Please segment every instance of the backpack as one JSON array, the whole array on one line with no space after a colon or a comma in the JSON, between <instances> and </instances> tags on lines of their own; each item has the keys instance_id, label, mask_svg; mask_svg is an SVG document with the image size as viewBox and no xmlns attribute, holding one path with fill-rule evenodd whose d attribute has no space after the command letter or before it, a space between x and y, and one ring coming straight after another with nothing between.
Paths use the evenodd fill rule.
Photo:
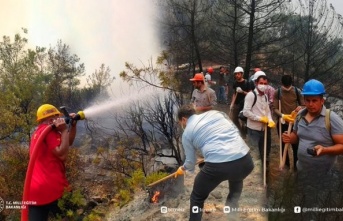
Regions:
<instances>
[{"instance_id":1,"label":"backpack","mask_svg":"<svg viewBox=\"0 0 343 221\"><path fill-rule=\"evenodd\" d=\"M254 75L252 75L248 80L249 89L253 91L255 88L255 82L252 80Z\"/></svg>"},{"instance_id":2,"label":"backpack","mask_svg":"<svg viewBox=\"0 0 343 221\"><path fill-rule=\"evenodd\" d=\"M299 92L297 87L293 86L297 97L297 101L299 105L301 104L300 99L300 97ZM281 94L281 89L279 86L277 90L278 96L278 98L276 99L280 100Z\"/></svg>"},{"instance_id":3,"label":"backpack","mask_svg":"<svg viewBox=\"0 0 343 221\"><path fill-rule=\"evenodd\" d=\"M325 116L325 126L327 130L330 134L331 137L331 126L330 117L331 111L330 109L326 109ZM301 118L301 116L299 113L296 117L296 120L298 123Z\"/></svg>"},{"instance_id":4,"label":"backpack","mask_svg":"<svg viewBox=\"0 0 343 221\"><path fill-rule=\"evenodd\" d=\"M248 80L244 79L245 90L246 90L250 91L249 90L253 91L253 89L251 90L250 84ZM243 110L244 104L244 99L238 104L239 106L239 112Z\"/></svg>"},{"instance_id":5,"label":"backpack","mask_svg":"<svg viewBox=\"0 0 343 221\"><path fill-rule=\"evenodd\" d=\"M241 110L238 115L238 118L241 120L245 122L247 121L247 117L243 115L243 110ZM252 91L254 95L254 100L251 108L254 106L257 100L257 96L255 91L254 90ZM266 100L267 101L266 95L264 95Z\"/></svg>"}]
</instances>

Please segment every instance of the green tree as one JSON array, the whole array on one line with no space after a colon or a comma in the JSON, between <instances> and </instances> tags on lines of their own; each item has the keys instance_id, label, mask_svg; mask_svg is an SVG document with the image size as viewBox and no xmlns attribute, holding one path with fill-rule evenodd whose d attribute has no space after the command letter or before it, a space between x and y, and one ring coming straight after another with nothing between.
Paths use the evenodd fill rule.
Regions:
<instances>
[{"instance_id":1,"label":"green tree","mask_svg":"<svg viewBox=\"0 0 343 221\"><path fill-rule=\"evenodd\" d=\"M63 105L72 108L76 105L74 102L76 100L74 91L77 91L77 87L80 83L80 80L77 78L84 75L84 64L79 64L80 59L76 54L71 54L69 46L65 44L64 45L60 39L57 43L56 48L50 48L48 51L48 71L51 76L51 80L48 85L45 95L44 101L50 103L57 105Z\"/></svg>"},{"instance_id":2,"label":"green tree","mask_svg":"<svg viewBox=\"0 0 343 221\"><path fill-rule=\"evenodd\" d=\"M2 94L2 98L0 101L0 108L1 112L0 121L0 139L9 138L22 141L29 139L30 131L35 123L35 116L37 105L41 102L42 96L42 91L44 88L41 73L37 65L36 60L39 53L39 48L35 51L28 49L29 50L24 49L27 43L27 39L23 38L20 34L16 34L13 43L9 36L4 36L2 42L0 42L0 58L1 62L0 69L0 89ZM25 28L23 33L26 33Z\"/></svg>"}]
</instances>

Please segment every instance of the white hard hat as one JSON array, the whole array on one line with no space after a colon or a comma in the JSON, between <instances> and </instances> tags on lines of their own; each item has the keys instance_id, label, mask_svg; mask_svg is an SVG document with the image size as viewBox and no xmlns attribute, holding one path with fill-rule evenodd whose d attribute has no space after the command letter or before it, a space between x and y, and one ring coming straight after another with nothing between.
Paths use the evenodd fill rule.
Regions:
<instances>
[{"instance_id":1,"label":"white hard hat","mask_svg":"<svg viewBox=\"0 0 343 221\"><path fill-rule=\"evenodd\" d=\"M266 74L262 71L257 71L254 75L252 80L254 81L258 79L258 77L262 76L266 76Z\"/></svg>"},{"instance_id":2,"label":"white hard hat","mask_svg":"<svg viewBox=\"0 0 343 221\"><path fill-rule=\"evenodd\" d=\"M244 72L243 68L238 66L238 67L235 68L234 73L238 73L239 72L244 73Z\"/></svg>"}]
</instances>

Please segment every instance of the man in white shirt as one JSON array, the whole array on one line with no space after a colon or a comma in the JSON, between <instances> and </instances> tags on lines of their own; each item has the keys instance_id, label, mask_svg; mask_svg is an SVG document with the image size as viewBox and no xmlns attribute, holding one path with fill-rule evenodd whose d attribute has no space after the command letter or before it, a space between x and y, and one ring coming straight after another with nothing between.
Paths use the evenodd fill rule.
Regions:
<instances>
[{"instance_id":1,"label":"man in white shirt","mask_svg":"<svg viewBox=\"0 0 343 221\"><path fill-rule=\"evenodd\" d=\"M268 163L268 161L271 145L271 133L270 128L275 127L275 123L272 119L271 112L269 106L268 98L265 93L265 91L268 85L268 81L267 76L263 73L258 74L260 75L255 74L254 78L255 80L256 88L248 93L245 98L243 113L247 118L247 123L249 143L259 148L260 157L263 163L264 159L264 132L267 124L267 148L266 159Z\"/></svg>"},{"instance_id":2,"label":"man in white shirt","mask_svg":"<svg viewBox=\"0 0 343 221\"><path fill-rule=\"evenodd\" d=\"M205 164L195 178L193 189L190 199L190 220L201 220L204 203L210 192L216 188L221 182L226 181L229 183L229 193L226 199L226 205L231 207L238 208L238 203L243 187L243 180L250 174L254 167L254 165L249 152L249 148L242 138L241 138L237 129L233 123L225 113L213 110L200 114L196 114L192 105L183 105L178 112L178 117L179 123L184 130L182 137L182 144L185 151L186 158L184 164L176 171L177 175L182 175L185 170L193 171L196 163L196 151L200 151L204 157ZM197 208L198 212L194 212L192 208Z\"/></svg>"}]
</instances>

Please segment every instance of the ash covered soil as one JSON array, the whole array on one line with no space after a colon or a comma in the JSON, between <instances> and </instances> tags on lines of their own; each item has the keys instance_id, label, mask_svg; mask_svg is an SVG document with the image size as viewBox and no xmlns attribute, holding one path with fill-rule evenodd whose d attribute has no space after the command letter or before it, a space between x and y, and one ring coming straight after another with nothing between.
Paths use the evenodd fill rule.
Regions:
<instances>
[{"instance_id":1,"label":"ash covered soil","mask_svg":"<svg viewBox=\"0 0 343 221\"><path fill-rule=\"evenodd\" d=\"M245 212L231 213L225 214L223 211L226 197L228 193L228 182L223 182L213 191L211 193L206 201L202 220L209 221L215 220L217 221L232 220L261 221L268 220L268 213L262 211L262 208L268 208L267 204L266 189L263 185L263 172L261 162L257 150L251 148L250 152L252 156L255 167L251 174L244 180L244 185L242 194L239 202L241 210L245 210ZM194 179L199 170L197 166L195 171L193 174L187 173L184 178L184 192L173 197L158 203L151 203L150 200L151 197L148 192L143 190L136 193L133 201L121 208L108 208L105 220L112 221L121 220L119 221L139 220L143 221L156 220L174 221L179 220L188 220L189 216L189 200L193 185ZM227 113L228 107L227 105L219 105L218 109ZM161 207L168 207L168 213L161 213Z\"/></svg>"},{"instance_id":2,"label":"ash covered soil","mask_svg":"<svg viewBox=\"0 0 343 221\"><path fill-rule=\"evenodd\" d=\"M266 192L263 186L261 162L252 150L253 159L255 167L252 173L245 179L243 191L240 201L240 209L250 210L251 212L240 212L232 216L223 212L223 209L226 197L228 193L228 185L226 181L222 183L213 191L205 202L205 211L203 214L203 220L214 220L218 221L231 220L235 220L258 221L267 220L267 213L264 212L252 211L251 210L261 210L262 207L266 207ZM186 174L184 181L185 188L184 193L180 194L173 199L169 199L161 203L150 203L150 197L147 192L143 191L136 193L133 201L120 209L116 208L111 209L105 219L109 221L114 220L127 220L147 220L164 220L168 221L177 220L188 220L189 216L189 199L192 189L194 178L199 171L198 167L194 174ZM165 206L169 208L167 213L161 213L161 207Z\"/></svg>"}]
</instances>

